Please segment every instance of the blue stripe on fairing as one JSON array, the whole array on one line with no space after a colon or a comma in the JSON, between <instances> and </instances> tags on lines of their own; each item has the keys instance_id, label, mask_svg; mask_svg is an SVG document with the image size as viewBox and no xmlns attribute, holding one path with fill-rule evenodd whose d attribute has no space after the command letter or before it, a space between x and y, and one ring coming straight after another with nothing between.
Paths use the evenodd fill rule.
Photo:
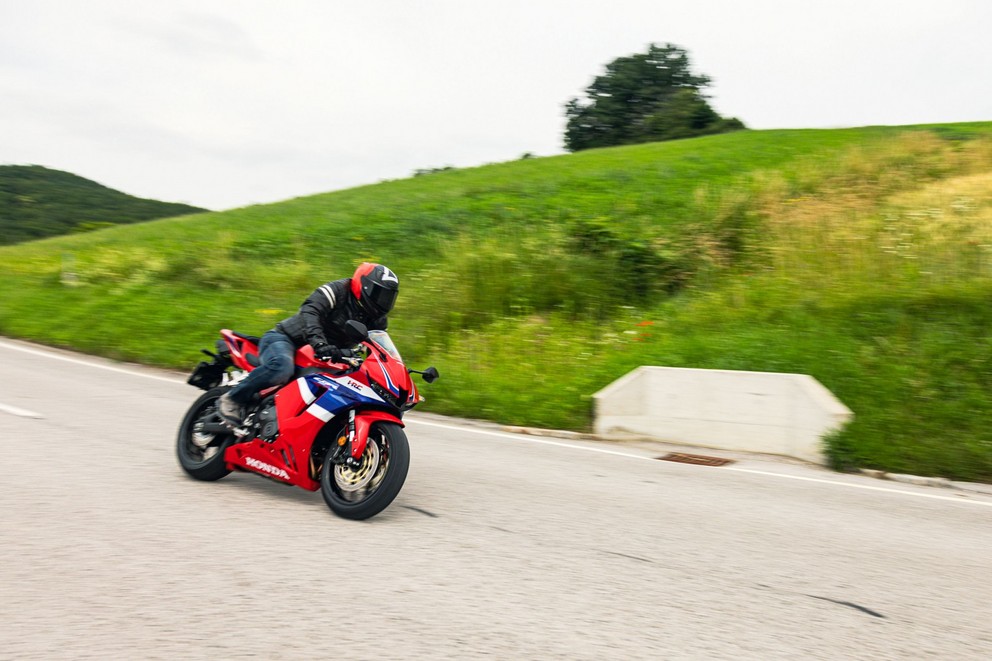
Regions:
<instances>
[{"instance_id":1,"label":"blue stripe on fairing","mask_svg":"<svg viewBox=\"0 0 992 661\"><path fill-rule=\"evenodd\" d=\"M304 401L307 405L311 404L316 398L315 387L308 379L302 377L297 379L297 383L300 394Z\"/></svg>"},{"instance_id":2,"label":"blue stripe on fairing","mask_svg":"<svg viewBox=\"0 0 992 661\"><path fill-rule=\"evenodd\" d=\"M363 404L375 404L380 405L384 402L378 396L368 397L359 392L322 375L314 375L305 377L310 387L327 388L324 392L311 403L307 410L312 414L324 420L326 414L336 415L342 411Z\"/></svg>"},{"instance_id":3,"label":"blue stripe on fairing","mask_svg":"<svg viewBox=\"0 0 992 661\"><path fill-rule=\"evenodd\" d=\"M386 380L386 384L388 388L394 395L399 396L399 390L398 386L394 385L390 378L387 370L385 366L379 358L377 354L373 354L380 366L382 372Z\"/></svg>"}]
</instances>

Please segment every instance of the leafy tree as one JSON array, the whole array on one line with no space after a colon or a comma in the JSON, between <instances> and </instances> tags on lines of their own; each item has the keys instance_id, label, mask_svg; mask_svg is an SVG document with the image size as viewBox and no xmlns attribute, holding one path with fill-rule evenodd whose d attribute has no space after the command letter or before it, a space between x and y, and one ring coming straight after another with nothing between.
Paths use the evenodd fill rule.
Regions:
<instances>
[{"instance_id":1,"label":"leafy tree","mask_svg":"<svg viewBox=\"0 0 992 661\"><path fill-rule=\"evenodd\" d=\"M661 47L651 43L647 53L618 58L606 66L606 73L597 77L586 90L586 99L573 98L566 105L567 126L564 138L566 148L571 151L610 146L684 138L743 129L745 125L736 118L722 118L710 107L702 90L710 84L710 77L692 74L688 52L671 44Z\"/></svg>"}]
</instances>

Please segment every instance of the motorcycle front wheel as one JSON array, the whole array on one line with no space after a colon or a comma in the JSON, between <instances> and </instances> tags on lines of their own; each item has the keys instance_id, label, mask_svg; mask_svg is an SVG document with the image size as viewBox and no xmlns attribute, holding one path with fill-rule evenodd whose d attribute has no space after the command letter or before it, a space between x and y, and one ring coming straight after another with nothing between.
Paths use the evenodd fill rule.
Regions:
<instances>
[{"instance_id":1,"label":"motorcycle front wheel","mask_svg":"<svg viewBox=\"0 0 992 661\"><path fill-rule=\"evenodd\" d=\"M229 445L235 441L233 434L206 431L204 428L207 423L213 423L214 428L221 421L216 411L216 400L230 388L222 387L209 390L196 400L186 414L180 426L177 439L177 455L179 463L185 472L195 479L207 481L216 481L232 472L227 468L223 453Z\"/></svg>"},{"instance_id":2,"label":"motorcycle front wheel","mask_svg":"<svg viewBox=\"0 0 992 661\"><path fill-rule=\"evenodd\" d=\"M410 455L408 440L402 428L397 423L377 422L370 427L368 442L359 467L354 469L342 464L334 464L331 460L336 448L332 446L325 455L320 482L322 495L329 508L337 515L347 519L360 520L370 518L385 509L397 496L405 481L408 472Z\"/></svg>"}]
</instances>

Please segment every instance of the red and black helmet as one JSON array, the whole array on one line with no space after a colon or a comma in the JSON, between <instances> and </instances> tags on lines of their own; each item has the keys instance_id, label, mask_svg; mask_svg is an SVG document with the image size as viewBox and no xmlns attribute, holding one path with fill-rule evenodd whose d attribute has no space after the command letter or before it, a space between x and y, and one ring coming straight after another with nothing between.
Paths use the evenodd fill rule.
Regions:
<instances>
[{"instance_id":1,"label":"red and black helmet","mask_svg":"<svg viewBox=\"0 0 992 661\"><path fill-rule=\"evenodd\" d=\"M371 316L375 318L388 314L392 309L398 294L399 283L396 274L386 267L375 263L364 262L357 268L351 280L351 291L360 307Z\"/></svg>"}]
</instances>

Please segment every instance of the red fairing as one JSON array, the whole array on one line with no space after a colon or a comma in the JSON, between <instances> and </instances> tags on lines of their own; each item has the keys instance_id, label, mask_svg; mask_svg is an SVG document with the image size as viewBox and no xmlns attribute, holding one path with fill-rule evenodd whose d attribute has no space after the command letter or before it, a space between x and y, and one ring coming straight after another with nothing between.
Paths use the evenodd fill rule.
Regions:
<instances>
[{"instance_id":1,"label":"red fairing","mask_svg":"<svg viewBox=\"0 0 992 661\"><path fill-rule=\"evenodd\" d=\"M259 352L256 344L242 337L228 329L222 329L220 332L230 351L232 360L237 367L246 371L252 371L255 367L248 362L248 356L253 356L257 361Z\"/></svg>"},{"instance_id":2,"label":"red fairing","mask_svg":"<svg viewBox=\"0 0 992 661\"><path fill-rule=\"evenodd\" d=\"M249 372L254 370L256 366L247 361L250 356L257 361L259 360L259 350L257 344L227 329L220 330L220 332L230 351L232 360L237 367ZM314 356L312 347L307 344L296 350L294 358L296 366L304 368L310 367L327 368L327 363L317 360Z\"/></svg>"},{"instance_id":3,"label":"red fairing","mask_svg":"<svg viewBox=\"0 0 992 661\"><path fill-rule=\"evenodd\" d=\"M261 366L258 337L223 329L219 352L205 351L214 362L199 361L186 382L204 391L189 408L180 425L176 447L178 462L187 474L196 480L215 481L236 470L255 473L284 484L319 492L332 512L346 519L363 520L376 515L391 504L407 478L410 461L410 447L402 417L422 400L410 374L421 374L429 384L439 377L436 369L408 370L390 335L383 329L367 330L361 323L347 323L347 337L364 340L347 351L341 346L339 363L316 359L310 346L299 347L294 354L295 371L287 383L257 390L267 369L253 370ZM230 409L229 392L239 384L246 397L240 412ZM373 293L370 301L391 306L391 300ZM271 362L285 364L287 356Z\"/></svg>"},{"instance_id":4,"label":"red fairing","mask_svg":"<svg viewBox=\"0 0 992 661\"><path fill-rule=\"evenodd\" d=\"M356 378L367 386L372 379L399 398L403 393L407 394L402 402L409 402L411 396L416 396L416 389L403 363L395 359L373 342L369 342L371 351L369 356L364 362L360 371L355 373ZM363 454L367 443L369 430L372 424L377 421L386 421L405 426L400 418L386 411L374 410L357 412L355 423L355 437L352 444L352 456L357 459Z\"/></svg>"},{"instance_id":5,"label":"red fairing","mask_svg":"<svg viewBox=\"0 0 992 661\"><path fill-rule=\"evenodd\" d=\"M292 381L277 392L275 399L277 417L280 433L280 439L290 439L293 444L299 446L302 451L307 451L316 435L326 423L324 419L313 415L308 409L315 400L317 395L312 394L303 378Z\"/></svg>"},{"instance_id":6,"label":"red fairing","mask_svg":"<svg viewBox=\"0 0 992 661\"><path fill-rule=\"evenodd\" d=\"M257 438L247 443L238 443L227 448L224 458L230 468L241 468L258 473L279 481L298 486L311 491L317 491L321 485L310 478L309 454L305 452L298 452L293 445L280 439L270 444Z\"/></svg>"},{"instance_id":7,"label":"red fairing","mask_svg":"<svg viewBox=\"0 0 992 661\"><path fill-rule=\"evenodd\" d=\"M259 438L232 445L225 451L225 461L231 469L239 468L262 474L273 479L313 491L320 490L320 484L313 479L314 467L310 464L311 450L317 435L330 419L331 414L313 403L322 395L312 390L303 376L279 388L274 398L279 434L274 440L268 441ZM400 405L414 404L420 399L416 388L404 365L370 340L366 344L369 354L359 369L346 375L365 387L373 382L393 395ZM400 417L391 411L372 408L356 409L354 434L351 445L351 455L358 460L365 451L371 426L380 421L405 426ZM258 359L258 345L225 328L220 332L230 350L232 360L238 368L249 371L255 368L247 359ZM317 368L329 374L345 365L331 365L314 357L312 346L305 345L296 351L294 358L297 368Z\"/></svg>"},{"instance_id":8,"label":"red fairing","mask_svg":"<svg viewBox=\"0 0 992 661\"><path fill-rule=\"evenodd\" d=\"M413 389L412 380L403 363L396 360L387 353L376 348L363 365L363 371L373 379L391 391L394 395L399 396L401 390L408 393Z\"/></svg>"},{"instance_id":9,"label":"red fairing","mask_svg":"<svg viewBox=\"0 0 992 661\"><path fill-rule=\"evenodd\" d=\"M352 457L358 459L364 453L368 440L368 436L371 425L375 422L380 421L391 422L401 426L406 426L399 418L392 414L384 411L376 410L365 410L356 414L355 421L355 436L352 445Z\"/></svg>"},{"instance_id":10,"label":"red fairing","mask_svg":"<svg viewBox=\"0 0 992 661\"><path fill-rule=\"evenodd\" d=\"M328 369L328 364L323 361L317 360L314 355L313 348L309 345L304 345L296 350L295 357L295 364L299 367L305 368L314 367Z\"/></svg>"}]
</instances>

